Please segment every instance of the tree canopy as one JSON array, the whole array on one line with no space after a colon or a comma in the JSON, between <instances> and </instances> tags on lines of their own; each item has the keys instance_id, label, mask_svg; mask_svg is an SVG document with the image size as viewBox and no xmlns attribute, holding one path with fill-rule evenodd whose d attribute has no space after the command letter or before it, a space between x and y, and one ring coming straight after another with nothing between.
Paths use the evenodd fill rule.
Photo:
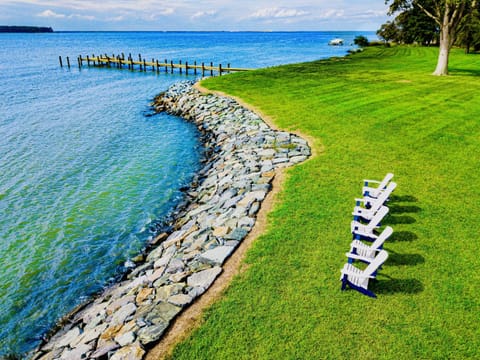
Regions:
<instances>
[{"instance_id":1,"label":"tree canopy","mask_svg":"<svg viewBox=\"0 0 480 360\"><path fill-rule=\"evenodd\" d=\"M415 43L427 46L432 44L438 42L439 28L435 21L418 8L411 8L400 13L394 20L382 25L380 29L376 32L378 36L388 42L391 41L404 44L413 44Z\"/></svg>"},{"instance_id":2,"label":"tree canopy","mask_svg":"<svg viewBox=\"0 0 480 360\"><path fill-rule=\"evenodd\" d=\"M397 29L397 41L408 43L411 42L418 42L424 44L434 39L434 35L438 32L439 54L437 65L433 75L448 75L448 64L450 51L457 38L461 39L469 46L477 41L476 32L480 25L477 28L478 10L478 5L477 0L385 0L385 4L390 4L389 10L389 14L400 13L393 23L388 23L379 30L379 35L386 39L383 35L390 37L395 28Z\"/></svg>"}]
</instances>

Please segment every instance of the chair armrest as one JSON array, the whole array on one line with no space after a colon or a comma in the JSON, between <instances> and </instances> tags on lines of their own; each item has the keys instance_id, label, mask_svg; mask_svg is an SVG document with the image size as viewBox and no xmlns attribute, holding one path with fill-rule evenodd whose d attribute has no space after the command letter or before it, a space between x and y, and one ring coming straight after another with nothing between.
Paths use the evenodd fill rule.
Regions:
<instances>
[{"instance_id":1,"label":"chair armrest","mask_svg":"<svg viewBox=\"0 0 480 360\"><path fill-rule=\"evenodd\" d=\"M364 179L363 181L367 183L375 183L380 184L381 182L382 181L372 180Z\"/></svg>"}]
</instances>

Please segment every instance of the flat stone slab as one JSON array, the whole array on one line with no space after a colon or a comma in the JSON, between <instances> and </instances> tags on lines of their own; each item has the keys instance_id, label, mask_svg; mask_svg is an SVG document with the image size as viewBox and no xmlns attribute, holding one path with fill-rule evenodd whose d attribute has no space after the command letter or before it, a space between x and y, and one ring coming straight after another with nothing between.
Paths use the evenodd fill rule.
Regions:
<instances>
[{"instance_id":1,"label":"flat stone slab","mask_svg":"<svg viewBox=\"0 0 480 360\"><path fill-rule=\"evenodd\" d=\"M213 282L222 271L222 267L216 266L216 267L198 272L188 277L187 281L187 285L193 287L200 287L207 290Z\"/></svg>"},{"instance_id":2,"label":"flat stone slab","mask_svg":"<svg viewBox=\"0 0 480 360\"><path fill-rule=\"evenodd\" d=\"M207 251L200 256L200 261L201 261L214 265L222 265L226 258L233 252L234 248L235 247L227 246L219 246L215 248Z\"/></svg>"}]
</instances>

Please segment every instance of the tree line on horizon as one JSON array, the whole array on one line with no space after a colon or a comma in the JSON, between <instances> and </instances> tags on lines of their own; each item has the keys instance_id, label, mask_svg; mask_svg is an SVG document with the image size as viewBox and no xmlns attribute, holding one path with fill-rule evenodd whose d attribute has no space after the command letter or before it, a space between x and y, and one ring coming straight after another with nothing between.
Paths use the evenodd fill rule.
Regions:
<instances>
[{"instance_id":1,"label":"tree line on horizon","mask_svg":"<svg viewBox=\"0 0 480 360\"><path fill-rule=\"evenodd\" d=\"M451 49L454 45L464 47L467 53L472 50L480 52L480 2L476 0L385 0L385 4L389 4L389 15L395 15L394 20L383 24L376 34L387 43L393 42L403 44L420 44L425 46L434 45L439 46L439 56L434 75L447 75L449 55Z\"/></svg>"},{"instance_id":2,"label":"tree line on horizon","mask_svg":"<svg viewBox=\"0 0 480 360\"><path fill-rule=\"evenodd\" d=\"M0 25L0 33L50 33L54 30L50 27L25 26L8 26Z\"/></svg>"}]
</instances>

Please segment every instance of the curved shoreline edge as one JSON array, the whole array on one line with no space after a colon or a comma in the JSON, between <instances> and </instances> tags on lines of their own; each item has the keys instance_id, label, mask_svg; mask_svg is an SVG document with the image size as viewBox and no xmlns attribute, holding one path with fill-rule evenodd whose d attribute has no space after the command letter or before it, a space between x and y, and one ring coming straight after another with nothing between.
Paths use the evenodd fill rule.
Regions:
<instances>
[{"instance_id":1,"label":"curved shoreline edge","mask_svg":"<svg viewBox=\"0 0 480 360\"><path fill-rule=\"evenodd\" d=\"M272 129L257 115L230 98L212 94L203 94L193 87L193 82L176 83L154 99L154 107L158 112L165 111L194 123L202 133L207 155L206 163L198 174L199 185L187 193L191 200L185 210L178 214L172 234L163 234L156 238L157 246L149 252L144 263L138 266L129 274L127 279L109 288L92 302L71 315L66 324L32 354L31 359L126 359L142 359L148 350L160 340L178 314L208 289L222 272L224 263L249 234L255 225L260 207L270 191L278 170L305 161L312 153L307 141L294 134Z\"/></svg>"}]
</instances>

